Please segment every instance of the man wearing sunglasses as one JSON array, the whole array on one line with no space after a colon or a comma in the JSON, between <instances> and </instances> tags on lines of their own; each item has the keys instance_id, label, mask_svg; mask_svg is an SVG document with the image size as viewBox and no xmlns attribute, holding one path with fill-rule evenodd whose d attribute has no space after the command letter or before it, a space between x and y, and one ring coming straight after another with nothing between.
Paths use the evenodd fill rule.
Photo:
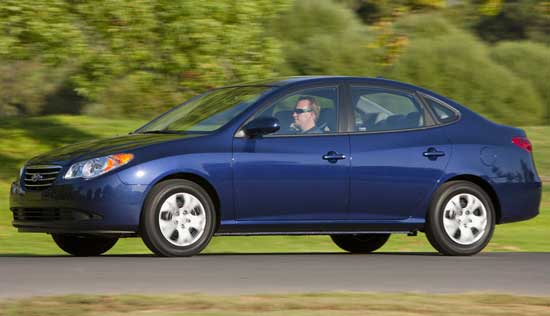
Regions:
<instances>
[{"instance_id":1,"label":"man wearing sunglasses","mask_svg":"<svg viewBox=\"0 0 550 316\"><path fill-rule=\"evenodd\" d=\"M317 127L316 124L320 114L320 108L319 104L315 98L309 96L299 97L292 115L294 120L293 127L297 129L301 133L322 133L322 130Z\"/></svg>"}]
</instances>

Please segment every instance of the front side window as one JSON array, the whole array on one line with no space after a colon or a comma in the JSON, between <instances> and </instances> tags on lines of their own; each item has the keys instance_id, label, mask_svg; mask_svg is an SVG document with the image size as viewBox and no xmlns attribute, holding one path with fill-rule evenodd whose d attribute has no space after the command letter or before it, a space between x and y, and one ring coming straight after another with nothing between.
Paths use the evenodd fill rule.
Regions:
<instances>
[{"instance_id":1,"label":"front side window","mask_svg":"<svg viewBox=\"0 0 550 316\"><path fill-rule=\"evenodd\" d=\"M360 132L381 131L386 131L417 128L425 125L424 118L424 112L422 108L413 96L405 93L376 88L352 87L352 102L355 116L354 131Z\"/></svg>"},{"instance_id":2,"label":"front side window","mask_svg":"<svg viewBox=\"0 0 550 316\"><path fill-rule=\"evenodd\" d=\"M332 133L337 131L338 87L321 87L301 90L284 97L259 113L256 117L274 117L278 119L281 127L280 130L271 135L300 135L315 134Z\"/></svg>"},{"instance_id":3,"label":"front side window","mask_svg":"<svg viewBox=\"0 0 550 316\"><path fill-rule=\"evenodd\" d=\"M174 133L197 132L210 132L220 128L247 109L260 97L272 89L271 87L259 86L245 86L241 87L233 87L217 89L189 101L177 108L162 115L148 124L136 131L136 133Z\"/></svg>"}]
</instances>

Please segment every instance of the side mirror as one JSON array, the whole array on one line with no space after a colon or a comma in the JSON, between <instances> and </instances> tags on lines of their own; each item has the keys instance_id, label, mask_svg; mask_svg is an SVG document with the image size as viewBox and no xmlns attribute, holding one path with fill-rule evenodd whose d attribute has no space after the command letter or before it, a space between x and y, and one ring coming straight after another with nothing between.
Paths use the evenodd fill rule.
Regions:
<instances>
[{"instance_id":1,"label":"side mirror","mask_svg":"<svg viewBox=\"0 0 550 316\"><path fill-rule=\"evenodd\" d=\"M246 124L243 129L246 135L252 137L274 133L280 129L280 123L278 119L273 117L259 117Z\"/></svg>"}]
</instances>

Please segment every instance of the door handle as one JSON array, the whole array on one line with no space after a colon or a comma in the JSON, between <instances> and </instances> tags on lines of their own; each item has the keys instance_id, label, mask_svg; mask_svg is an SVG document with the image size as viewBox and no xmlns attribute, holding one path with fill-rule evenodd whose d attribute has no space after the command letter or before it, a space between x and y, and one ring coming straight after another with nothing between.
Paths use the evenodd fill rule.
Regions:
<instances>
[{"instance_id":1,"label":"door handle","mask_svg":"<svg viewBox=\"0 0 550 316\"><path fill-rule=\"evenodd\" d=\"M439 151L435 148L433 147L429 147L426 152L423 152L423 156L426 157L431 160L435 160L439 157L445 156L445 152L441 151Z\"/></svg>"},{"instance_id":2,"label":"door handle","mask_svg":"<svg viewBox=\"0 0 550 316\"><path fill-rule=\"evenodd\" d=\"M323 158L321 159L327 160L332 163L334 163L338 161L339 160L346 159L346 155L338 153L334 151L330 151L321 157Z\"/></svg>"}]
</instances>

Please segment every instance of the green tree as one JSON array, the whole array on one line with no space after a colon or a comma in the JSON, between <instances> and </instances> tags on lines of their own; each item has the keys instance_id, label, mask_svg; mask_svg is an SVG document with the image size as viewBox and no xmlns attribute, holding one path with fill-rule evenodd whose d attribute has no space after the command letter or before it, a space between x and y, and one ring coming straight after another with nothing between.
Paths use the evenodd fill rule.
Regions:
<instances>
[{"instance_id":1,"label":"green tree","mask_svg":"<svg viewBox=\"0 0 550 316\"><path fill-rule=\"evenodd\" d=\"M42 0L38 1L24 0L2 0L0 4L0 59L20 60L39 59L50 64L59 64L77 56L85 49L82 34L77 26L78 24L73 15L69 14L70 5L61 0Z\"/></svg>"},{"instance_id":2,"label":"green tree","mask_svg":"<svg viewBox=\"0 0 550 316\"><path fill-rule=\"evenodd\" d=\"M474 31L484 40L493 43L505 40L532 40L550 44L550 1L532 0L470 0L464 8L464 18Z\"/></svg>"},{"instance_id":3,"label":"green tree","mask_svg":"<svg viewBox=\"0 0 550 316\"><path fill-rule=\"evenodd\" d=\"M384 33L389 29L384 27L368 29L346 6L327 0L316 1L312 0L301 0L295 2L292 8L278 19L274 25L274 32L282 42L285 60L285 64L281 72L285 74L312 75L318 74L337 75L353 75L374 76L378 74L382 66L386 62L385 57L393 54L400 49L401 43L390 33Z\"/></svg>"},{"instance_id":4,"label":"green tree","mask_svg":"<svg viewBox=\"0 0 550 316\"><path fill-rule=\"evenodd\" d=\"M43 105L46 101L47 96L53 93L58 89L67 74L66 71L60 71L47 66L35 60L29 60L25 61L0 61L0 116L9 116L25 114L39 114Z\"/></svg>"},{"instance_id":5,"label":"green tree","mask_svg":"<svg viewBox=\"0 0 550 316\"><path fill-rule=\"evenodd\" d=\"M446 7L446 1L442 0L392 0L394 1L386 0L340 0L338 1L345 4L349 7L357 14L364 23L372 24L382 19L389 18L399 13L408 12L429 11Z\"/></svg>"},{"instance_id":6,"label":"green tree","mask_svg":"<svg viewBox=\"0 0 550 316\"><path fill-rule=\"evenodd\" d=\"M64 1L58 0L39 1L17 0L5 0L0 2L0 115L39 114L51 95L55 95L62 88L75 65L75 59L85 50L81 32L76 26L76 21L68 12L69 7Z\"/></svg>"},{"instance_id":7,"label":"green tree","mask_svg":"<svg viewBox=\"0 0 550 316\"><path fill-rule=\"evenodd\" d=\"M280 47L275 39L266 33L266 27L275 16L286 7L285 0L273 1L232 1L228 0L212 2L204 1L149 1L104 0L75 6L76 14L92 28L90 37L94 37L93 53L83 66L84 71L74 77L81 93L100 104L111 104L114 98L120 100L119 109L137 108L144 111L148 108L167 108L176 99L185 98L210 88L234 82L252 80L275 75L275 67L282 62ZM148 100L149 105L143 103Z\"/></svg>"},{"instance_id":8,"label":"green tree","mask_svg":"<svg viewBox=\"0 0 550 316\"><path fill-rule=\"evenodd\" d=\"M545 124L550 124L550 46L532 42L503 42L491 49L491 56L496 62L509 69L518 76L532 84L535 88L543 101L545 110Z\"/></svg>"},{"instance_id":9,"label":"green tree","mask_svg":"<svg viewBox=\"0 0 550 316\"><path fill-rule=\"evenodd\" d=\"M444 19L432 14L406 17L398 24L400 31L408 34L410 38L410 45L407 50L387 72L388 77L409 82L420 85L452 98L491 119L501 123L520 125L541 124L543 114L543 105L539 96L529 81L523 79L505 67L496 63L491 59L489 50L487 46L468 33L454 26Z\"/></svg>"},{"instance_id":10,"label":"green tree","mask_svg":"<svg viewBox=\"0 0 550 316\"><path fill-rule=\"evenodd\" d=\"M91 1L69 0L5 0L0 3L0 58L3 62L35 60L47 67L71 64L73 71L66 76L70 78L67 84L94 105L91 112L137 115L143 112L158 112L173 104L174 100L184 98L213 87L239 81L246 81L273 76L282 62L282 55L278 41L266 31L268 27L277 15L288 7L289 0L264 0L252 1L236 0L204 1L192 0L180 1L158 0L105 0Z\"/></svg>"}]
</instances>

